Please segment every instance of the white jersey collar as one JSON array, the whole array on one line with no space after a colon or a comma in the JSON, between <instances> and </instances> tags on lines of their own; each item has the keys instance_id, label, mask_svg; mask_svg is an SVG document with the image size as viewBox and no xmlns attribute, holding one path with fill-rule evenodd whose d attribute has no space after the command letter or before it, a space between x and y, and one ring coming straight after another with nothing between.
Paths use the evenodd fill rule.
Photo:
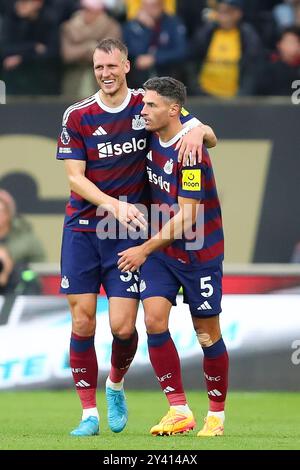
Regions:
<instances>
[{"instance_id":1,"label":"white jersey collar","mask_svg":"<svg viewBox=\"0 0 300 470\"><path fill-rule=\"evenodd\" d=\"M180 130L173 138L166 142L161 141L160 137L159 140L159 142L161 146L165 148L169 147L179 140L182 136L186 134L188 130L185 128L184 128Z\"/></svg>"},{"instance_id":2,"label":"white jersey collar","mask_svg":"<svg viewBox=\"0 0 300 470\"><path fill-rule=\"evenodd\" d=\"M117 107L110 107L103 103L103 102L100 97L100 93L98 91L95 95L96 102L97 102L101 109L102 109L107 112L112 113L117 113L123 111L128 105L130 101L131 97L131 91L132 90L128 89L127 95L123 102Z\"/></svg>"}]
</instances>

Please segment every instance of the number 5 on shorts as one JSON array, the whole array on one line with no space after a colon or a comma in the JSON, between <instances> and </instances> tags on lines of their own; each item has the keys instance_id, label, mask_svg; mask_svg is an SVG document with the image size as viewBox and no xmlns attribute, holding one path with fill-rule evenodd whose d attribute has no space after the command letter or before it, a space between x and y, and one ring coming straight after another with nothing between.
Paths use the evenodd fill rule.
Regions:
<instances>
[{"instance_id":1,"label":"number 5 on shorts","mask_svg":"<svg viewBox=\"0 0 300 470\"><path fill-rule=\"evenodd\" d=\"M202 296L208 298L206 297L210 297L213 294L214 290L212 284L208 281L211 281L211 276L206 276L208 277L204 277L200 278L200 288L202 292L201 293Z\"/></svg>"}]
</instances>

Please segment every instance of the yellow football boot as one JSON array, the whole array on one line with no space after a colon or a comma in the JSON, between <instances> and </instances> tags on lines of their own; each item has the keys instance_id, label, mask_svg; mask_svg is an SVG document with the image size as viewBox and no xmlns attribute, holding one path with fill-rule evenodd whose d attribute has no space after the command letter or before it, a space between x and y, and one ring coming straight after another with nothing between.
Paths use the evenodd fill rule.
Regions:
<instances>
[{"instance_id":1,"label":"yellow football boot","mask_svg":"<svg viewBox=\"0 0 300 470\"><path fill-rule=\"evenodd\" d=\"M181 413L172 408L171 407L167 414L163 417L159 423L151 428L150 433L155 436L158 435L172 435L180 433L183 433L188 431L193 430L196 424L192 413L186 414Z\"/></svg>"},{"instance_id":2,"label":"yellow football boot","mask_svg":"<svg viewBox=\"0 0 300 470\"><path fill-rule=\"evenodd\" d=\"M224 433L224 427L223 422L219 417L212 415L208 416L204 419L205 423L203 429L198 432L197 436L204 437L222 436Z\"/></svg>"}]
</instances>

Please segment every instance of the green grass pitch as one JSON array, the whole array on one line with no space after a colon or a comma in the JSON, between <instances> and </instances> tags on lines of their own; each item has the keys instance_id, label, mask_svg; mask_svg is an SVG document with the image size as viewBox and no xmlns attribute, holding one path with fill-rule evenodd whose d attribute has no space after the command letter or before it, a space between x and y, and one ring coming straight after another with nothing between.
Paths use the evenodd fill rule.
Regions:
<instances>
[{"instance_id":1,"label":"green grass pitch","mask_svg":"<svg viewBox=\"0 0 300 470\"><path fill-rule=\"evenodd\" d=\"M188 399L197 421L197 430L185 435L166 437L154 437L149 434L149 430L166 412L168 408L165 398L158 392L137 391L139 392L127 391L127 398L129 409L129 421L125 430L117 435L109 431L106 419L106 408L103 391L98 392L98 402L101 415L101 431L99 436L84 438L76 438L68 435L69 431L77 425L81 414L78 400L73 390L60 392L49 391L23 392L0 392L0 449L51 449L58 449L136 450L140 449L153 450L191 450L214 449L300 449L300 394L292 393L249 393L233 392L229 394L226 415L225 436L213 438L197 438L196 434L202 425L203 418L206 413L207 399L205 393L188 392Z\"/></svg>"}]
</instances>

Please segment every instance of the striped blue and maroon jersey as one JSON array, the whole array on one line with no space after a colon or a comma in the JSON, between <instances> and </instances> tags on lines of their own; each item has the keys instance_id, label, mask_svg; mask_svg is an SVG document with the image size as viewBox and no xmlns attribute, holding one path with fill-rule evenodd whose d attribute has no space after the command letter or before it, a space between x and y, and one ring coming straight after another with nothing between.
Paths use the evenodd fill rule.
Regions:
<instances>
[{"instance_id":1,"label":"striped blue and maroon jersey","mask_svg":"<svg viewBox=\"0 0 300 470\"><path fill-rule=\"evenodd\" d=\"M187 265L200 265L204 268L220 264L224 257L224 242L221 211L211 161L208 153L204 145L202 152L202 162L192 167L187 166L183 167L178 161L178 153L175 149L178 140L185 131L182 131L167 143L161 142L157 134L151 135L147 157L147 172L150 185L151 201L155 206L151 206L151 223L154 224L152 233L156 233L168 219L167 214L171 206L178 207L178 197L201 200L204 225L195 224L192 228L195 238L203 234L203 245L198 244L188 248L186 244L193 241L190 236L177 239L167 247L160 250L160 255L167 256L168 261L180 262ZM174 216L176 212L171 212L170 219ZM161 221L165 214L164 222Z\"/></svg>"},{"instance_id":2,"label":"striped blue and maroon jersey","mask_svg":"<svg viewBox=\"0 0 300 470\"><path fill-rule=\"evenodd\" d=\"M109 108L102 102L98 93L69 107L64 113L61 132L58 142L57 159L63 160L69 159L86 161L85 176L103 192L115 198L126 196L127 202L135 204L139 203L147 205L149 197L145 166L148 143L150 134L145 130L145 123L141 115L144 93L143 89L129 90L127 96L123 103L118 108ZM96 213L96 206L72 191L66 209L65 226L74 230L87 231L95 231L100 218ZM183 124L191 127L200 122L185 112L181 118Z\"/></svg>"}]
</instances>

